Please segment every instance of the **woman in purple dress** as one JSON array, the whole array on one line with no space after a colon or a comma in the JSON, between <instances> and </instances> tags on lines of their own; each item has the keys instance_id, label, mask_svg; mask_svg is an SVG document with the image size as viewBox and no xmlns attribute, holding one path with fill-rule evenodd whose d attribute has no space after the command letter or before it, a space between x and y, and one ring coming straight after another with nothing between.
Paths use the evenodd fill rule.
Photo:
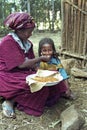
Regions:
<instances>
[{"instance_id":1,"label":"woman in purple dress","mask_svg":"<svg viewBox=\"0 0 87 130\"><path fill-rule=\"evenodd\" d=\"M69 88L64 84L62 82L57 85L50 87L44 87L40 90L36 92L32 93L31 94L30 88L26 83L26 77L27 75L35 73L34 68L35 68L35 64L41 61L48 61L51 59L50 58L45 56L41 56L37 58L35 58L33 50L33 45L31 41L27 39L32 35L32 33L35 27L35 24L33 18L27 13L22 13L18 12L9 15L4 22L5 26L7 26L11 28L15 32L10 33L3 38L2 39L0 43L0 96L4 97L5 100L2 105L4 115L8 117L13 117L15 116L13 104L16 103L17 108L22 111L30 115L39 116L43 113L45 105L50 106L56 103L61 95L63 93L67 93L69 96Z\"/></svg>"}]
</instances>

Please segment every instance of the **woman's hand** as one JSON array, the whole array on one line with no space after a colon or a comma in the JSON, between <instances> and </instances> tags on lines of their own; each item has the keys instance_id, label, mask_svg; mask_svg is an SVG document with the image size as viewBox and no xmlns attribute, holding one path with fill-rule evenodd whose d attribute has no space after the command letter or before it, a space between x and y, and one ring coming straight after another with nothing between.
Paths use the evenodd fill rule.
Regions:
<instances>
[{"instance_id":1,"label":"woman's hand","mask_svg":"<svg viewBox=\"0 0 87 130\"><path fill-rule=\"evenodd\" d=\"M41 61L49 62L47 61L49 61L51 57L49 56L42 56L40 57Z\"/></svg>"},{"instance_id":2,"label":"woman's hand","mask_svg":"<svg viewBox=\"0 0 87 130\"><path fill-rule=\"evenodd\" d=\"M50 58L49 56L42 56L40 57L31 59L25 58L25 60L22 64L17 67L22 68L32 68L34 65L35 64L41 61L47 62L51 59Z\"/></svg>"}]
</instances>

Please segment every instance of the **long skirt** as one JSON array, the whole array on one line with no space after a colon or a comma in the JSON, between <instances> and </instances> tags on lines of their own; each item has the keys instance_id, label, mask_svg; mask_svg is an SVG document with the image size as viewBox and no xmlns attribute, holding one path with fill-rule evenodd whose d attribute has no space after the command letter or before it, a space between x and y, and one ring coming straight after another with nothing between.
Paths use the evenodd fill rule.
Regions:
<instances>
[{"instance_id":1,"label":"long skirt","mask_svg":"<svg viewBox=\"0 0 87 130\"><path fill-rule=\"evenodd\" d=\"M30 115L39 116L44 112L45 105L46 106L51 106L55 104L61 96L62 93L66 92L67 88L67 87L64 82L65 81L61 81L59 84L52 86L45 86L40 90L36 92L32 93L31 94L30 88L26 83L26 76L30 73L26 72L23 72L25 73L21 72L22 73L17 72L18 73L8 74L8 72L6 76L6 73L0 74L0 96L3 96L5 99L12 100L17 103L17 107L20 111L24 111L26 113Z\"/></svg>"}]
</instances>

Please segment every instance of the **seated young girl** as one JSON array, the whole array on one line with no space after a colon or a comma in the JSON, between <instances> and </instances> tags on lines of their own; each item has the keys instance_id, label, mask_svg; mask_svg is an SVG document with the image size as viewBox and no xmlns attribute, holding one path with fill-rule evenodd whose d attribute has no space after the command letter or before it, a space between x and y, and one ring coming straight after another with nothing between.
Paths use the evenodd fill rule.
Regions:
<instances>
[{"instance_id":1,"label":"seated young girl","mask_svg":"<svg viewBox=\"0 0 87 130\"><path fill-rule=\"evenodd\" d=\"M68 76L66 71L61 63L61 61L58 57L58 53L57 53L55 48L54 41L50 38L44 38L40 40L39 45L38 52L39 56L45 56L50 57L50 61L46 62L45 61L41 61L38 66L39 66L39 68L44 70L48 70L59 71L57 72L61 73L62 77L63 77L63 81L61 81L65 83L63 84L67 84L66 85L69 89L69 84L68 80L69 76ZM69 96L68 94L63 94L63 97L71 99L74 99L75 98L72 92L70 91L72 90L69 90L70 92Z\"/></svg>"}]
</instances>

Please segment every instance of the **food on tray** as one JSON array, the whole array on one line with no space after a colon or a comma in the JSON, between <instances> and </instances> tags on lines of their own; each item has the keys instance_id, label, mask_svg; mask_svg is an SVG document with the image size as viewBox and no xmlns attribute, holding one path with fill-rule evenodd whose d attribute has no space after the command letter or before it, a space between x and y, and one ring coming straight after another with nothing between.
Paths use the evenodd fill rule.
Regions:
<instances>
[{"instance_id":1,"label":"food on tray","mask_svg":"<svg viewBox=\"0 0 87 130\"><path fill-rule=\"evenodd\" d=\"M58 79L52 76L44 77L35 76L33 79L39 82L57 82L58 80Z\"/></svg>"}]
</instances>

